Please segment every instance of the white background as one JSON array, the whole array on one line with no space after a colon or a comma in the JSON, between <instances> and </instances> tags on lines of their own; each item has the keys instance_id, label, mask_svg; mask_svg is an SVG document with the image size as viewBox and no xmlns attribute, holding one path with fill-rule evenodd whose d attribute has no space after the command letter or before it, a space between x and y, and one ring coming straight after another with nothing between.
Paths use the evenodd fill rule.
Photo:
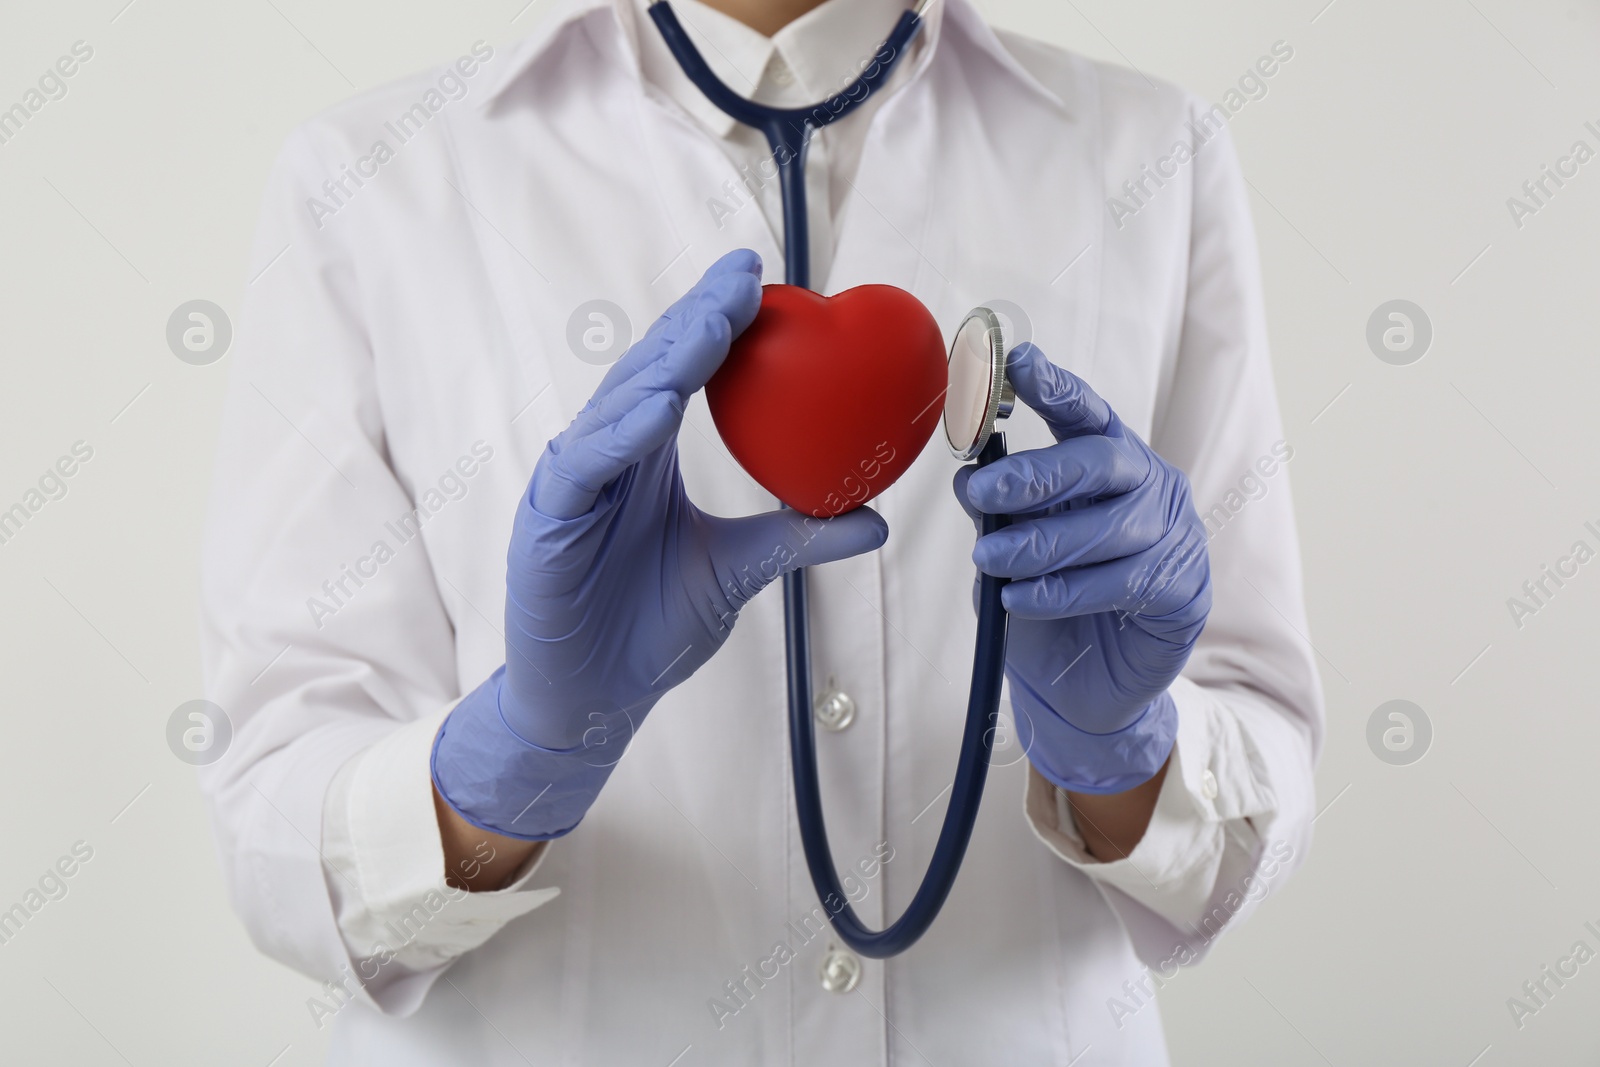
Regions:
<instances>
[{"instance_id":1,"label":"white background","mask_svg":"<svg viewBox=\"0 0 1600 1067\"><path fill-rule=\"evenodd\" d=\"M1519 629L1505 602L1600 522L1594 411L1600 351L1600 160L1592 161L1519 230L1505 201L1580 138L1600 149L1600 21L1595 0L1189 0L985 0L992 21L1183 84L1215 100L1279 39L1295 54L1232 122L1252 194L1306 567L1312 641L1322 658L1329 717L1315 845L1306 867L1252 921L1161 994L1177 1065L1600 1064L1600 960L1589 964L1519 1031L1505 1001L1600 925L1596 681L1600 562L1589 564ZM0 16L0 107L11 105L80 38L95 55L0 154L0 509L11 506L78 439L95 455L0 554L0 811L0 910L11 906L79 839L95 855L0 953L0 1058L9 1063L302 1065L321 1062L323 1042L303 1006L311 984L257 954L229 911L192 773L166 747L167 716L198 693L195 559L226 360L204 368L180 363L165 344L165 320L181 302L204 297L236 311L262 184L276 149L292 126L350 94L464 52L476 38L506 45L532 28L551 0L347 0L145 0L25 5L7 0ZM1380 363L1364 341L1367 316L1394 297L1421 304L1435 327L1431 351L1410 367ZM1381 763L1366 745L1367 717L1396 697L1417 702L1434 723L1432 750L1410 767Z\"/></svg>"}]
</instances>

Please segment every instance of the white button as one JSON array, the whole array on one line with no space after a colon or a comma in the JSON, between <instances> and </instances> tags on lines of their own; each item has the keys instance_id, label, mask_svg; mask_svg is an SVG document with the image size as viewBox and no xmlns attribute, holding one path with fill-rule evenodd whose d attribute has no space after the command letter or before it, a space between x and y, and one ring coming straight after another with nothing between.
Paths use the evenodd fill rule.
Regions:
<instances>
[{"instance_id":1,"label":"white button","mask_svg":"<svg viewBox=\"0 0 1600 1067\"><path fill-rule=\"evenodd\" d=\"M770 70L772 79L776 85L787 87L795 82L794 74L781 55L775 54L771 62Z\"/></svg>"},{"instance_id":2,"label":"white button","mask_svg":"<svg viewBox=\"0 0 1600 1067\"><path fill-rule=\"evenodd\" d=\"M824 957L821 968L821 984L826 991L834 993L848 993L854 990L859 983L862 973L862 964L859 958L851 951L841 948L831 948Z\"/></svg>"},{"instance_id":3,"label":"white button","mask_svg":"<svg viewBox=\"0 0 1600 1067\"><path fill-rule=\"evenodd\" d=\"M1218 796L1219 788L1217 780L1214 774L1210 769L1205 769L1201 778L1201 792L1206 799L1213 800Z\"/></svg>"},{"instance_id":4,"label":"white button","mask_svg":"<svg viewBox=\"0 0 1600 1067\"><path fill-rule=\"evenodd\" d=\"M837 732L844 730L853 722L856 714L856 702L848 694L838 690L828 690L815 701L814 708L815 717L820 724L830 731Z\"/></svg>"}]
</instances>

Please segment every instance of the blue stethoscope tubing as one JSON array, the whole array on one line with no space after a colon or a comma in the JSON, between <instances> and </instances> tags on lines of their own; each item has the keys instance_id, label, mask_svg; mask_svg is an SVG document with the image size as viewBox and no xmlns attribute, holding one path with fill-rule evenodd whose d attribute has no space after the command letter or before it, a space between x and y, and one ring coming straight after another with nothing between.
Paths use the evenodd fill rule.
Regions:
<instances>
[{"instance_id":1,"label":"blue stethoscope tubing","mask_svg":"<svg viewBox=\"0 0 1600 1067\"><path fill-rule=\"evenodd\" d=\"M993 751L1009 620L1000 600L1004 579L980 574L976 647L961 748L944 822L924 879L903 915L883 930L871 930L861 922L839 880L829 844L818 777L811 686L811 664L805 572L801 568L783 577L791 754L798 826L814 887L840 939L863 956L882 959L905 951L928 930L950 894L974 828ZM921 12L931 0L923 0L903 14L861 77L843 91L810 108L784 109L757 104L734 93L713 73L683 29L667 0L657 0L648 11L684 73L713 104L736 120L764 132L779 170L785 237L786 283L810 288L809 224L805 190L805 161L812 133L849 113L886 82L922 25ZM992 433L976 461L980 467L1006 455L1003 434ZM1009 516L984 515L981 530L987 535L1009 524Z\"/></svg>"}]
</instances>

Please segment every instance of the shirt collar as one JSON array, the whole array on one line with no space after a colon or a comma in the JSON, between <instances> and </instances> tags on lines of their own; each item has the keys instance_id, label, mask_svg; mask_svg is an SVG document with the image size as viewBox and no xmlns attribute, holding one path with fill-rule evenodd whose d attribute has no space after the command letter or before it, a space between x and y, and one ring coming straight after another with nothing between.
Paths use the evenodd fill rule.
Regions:
<instances>
[{"instance_id":1,"label":"shirt collar","mask_svg":"<svg viewBox=\"0 0 1600 1067\"><path fill-rule=\"evenodd\" d=\"M763 102L789 106L805 106L822 101L858 78L863 62L873 54L906 7L906 0L828 0L769 38L698 0L674 0L674 8L712 70L735 91ZM644 79L667 95L716 135L726 137L737 124L690 83L657 32L644 32L638 42ZM638 26L654 31L646 12L651 0L630 0L639 15ZM937 25L926 26L914 48L922 49L937 30ZM776 80L774 64L790 75L787 85Z\"/></svg>"},{"instance_id":2,"label":"shirt collar","mask_svg":"<svg viewBox=\"0 0 1600 1067\"><path fill-rule=\"evenodd\" d=\"M673 0L673 9L698 50L716 76L741 96L767 98L758 92L777 43L735 19L695 0ZM641 30L636 41L644 81L663 92L718 137L727 137L737 122L710 102L682 71L646 13L651 0L624 0L636 13L636 26Z\"/></svg>"},{"instance_id":3,"label":"shirt collar","mask_svg":"<svg viewBox=\"0 0 1600 1067\"><path fill-rule=\"evenodd\" d=\"M617 0L557 0L552 9L542 17L530 34L512 46L508 54L490 61L496 64L484 86L485 93L476 106L488 110L525 74L540 61L559 39L576 32L585 21L602 17L606 11L612 10Z\"/></svg>"},{"instance_id":4,"label":"shirt collar","mask_svg":"<svg viewBox=\"0 0 1600 1067\"><path fill-rule=\"evenodd\" d=\"M674 7L711 67L736 91L750 92L749 78L759 78L774 49L781 49L801 83L824 96L842 87L888 32L894 21L879 8L908 8L907 0L830 0L769 38L702 4L693 2L693 15L684 17L692 0L675 0ZM644 48L658 48L678 78L689 84L644 12L649 0L557 0L557 6L509 53L487 83L479 107L488 109L551 50L556 42L590 21L601 23L596 29L619 38L628 60L628 74L643 82L648 61L641 59L642 30L650 31ZM917 54L907 59L913 70L896 78L903 82L919 75L934 55L947 18L950 26L999 63L1000 67L1061 110L1068 103L1029 73L1003 45L968 0L936 0L924 14L925 25L918 37ZM706 111L693 112L719 133L726 133L733 121L694 91L687 99L702 99ZM717 35L724 33L738 56L719 56L695 31L709 27ZM838 47L838 40L864 35L872 39L861 47L859 56Z\"/></svg>"}]
</instances>

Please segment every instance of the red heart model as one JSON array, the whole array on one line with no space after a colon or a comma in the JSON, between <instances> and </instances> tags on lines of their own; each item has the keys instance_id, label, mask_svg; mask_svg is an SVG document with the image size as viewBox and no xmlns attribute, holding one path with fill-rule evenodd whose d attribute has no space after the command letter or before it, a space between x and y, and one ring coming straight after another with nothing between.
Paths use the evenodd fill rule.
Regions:
<instances>
[{"instance_id":1,"label":"red heart model","mask_svg":"<svg viewBox=\"0 0 1600 1067\"><path fill-rule=\"evenodd\" d=\"M705 387L715 426L732 455L755 480L789 507L819 518L849 512L888 488L906 471L929 440L942 415L947 373L943 340L933 315L910 293L889 285L862 285L829 298L798 286L766 285L756 319L733 344L726 361Z\"/></svg>"}]
</instances>

